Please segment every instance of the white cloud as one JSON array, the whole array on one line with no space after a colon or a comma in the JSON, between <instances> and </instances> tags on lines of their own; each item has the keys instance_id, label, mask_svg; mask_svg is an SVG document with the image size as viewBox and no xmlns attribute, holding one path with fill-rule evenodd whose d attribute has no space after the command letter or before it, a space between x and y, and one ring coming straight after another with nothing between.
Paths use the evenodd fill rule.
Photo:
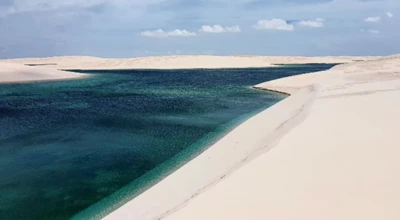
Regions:
<instances>
[{"instance_id":1,"label":"white cloud","mask_svg":"<svg viewBox=\"0 0 400 220\"><path fill-rule=\"evenodd\" d=\"M320 28L324 26L324 19L320 18L318 18L314 21L315 20L305 20L298 22L299 25L304 26L315 28Z\"/></svg>"},{"instance_id":2,"label":"white cloud","mask_svg":"<svg viewBox=\"0 0 400 220\"><path fill-rule=\"evenodd\" d=\"M201 29L201 31L211 33L221 33L225 32L225 30L222 26L218 25L212 25L214 26L207 25L203 25Z\"/></svg>"},{"instance_id":3,"label":"white cloud","mask_svg":"<svg viewBox=\"0 0 400 220\"><path fill-rule=\"evenodd\" d=\"M253 25L253 28L260 30L267 29L271 29L287 31L292 31L294 30L294 26L292 24L288 24L285 20L279 19L273 19L271 20L261 20L256 23L258 24Z\"/></svg>"},{"instance_id":4,"label":"white cloud","mask_svg":"<svg viewBox=\"0 0 400 220\"><path fill-rule=\"evenodd\" d=\"M368 17L363 20L366 22L374 22L372 23L376 22L379 22L381 19L381 17L377 16L375 17Z\"/></svg>"},{"instance_id":5,"label":"white cloud","mask_svg":"<svg viewBox=\"0 0 400 220\"><path fill-rule=\"evenodd\" d=\"M167 37L167 34L161 29L157 29L159 30L151 31L145 31L140 33L140 35L147 37L162 38Z\"/></svg>"},{"instance_id":6,"label":"white cloud","mask_svg":"<svg viewBox=\"0 0 400 220\"><path fill-rule=\"evenodd\" d=\"M157 29L159 30L151 31L145 31L140 33L140 35L147 37L155 38L159 38L176 37L185 37L196 36L196 33L188 31L184 29L184 30L177 29L169 32L166 32L161 29Z\"/></svg>"},{"instance_id":7,"label":"white cloud","mask_svg":"<svg viewBox=\"0 0 400 220\"><path fill-rule=\"evenodd\" d=\"M177 29L173 31L167 33L169 37L170 36L183 37L196 36L196 33L185 30L186 29L182 30Z\"/></svg>"},{"instance_id":8,"label":"white cloud","mask_svg":"<svg viewBox=\"0 0 400 220\"><path fill-rule=\"evenodd\" d=\"M370 33L374 34L378 34L381 32L378 30L371 30L373 29L367 31Z\"/></svg>"},{"instance_id":9,"label":"white cloud","mask_svg":"<svg viewBox=\"0 0 400 220\"><path fill-rule=\"evenodd\" d=\"M241 32L241 30L239 26L237 25L229 27L223 27L220 25L212 25L214 26L207 25L203 25L200 30L201 32L214 33L220 33L229 32L236 33Z\"/></svg>"},{"instance_id":10,"label":"white cloud","mask_svg":"<svg viewBox=\"0 0 400 220\"><path fill-rule=\"evenodd\" d=\"M392 12L387 12L386 15L390 18L394 17L394 14L390 13Z\"/></svg>"}]
</instances>

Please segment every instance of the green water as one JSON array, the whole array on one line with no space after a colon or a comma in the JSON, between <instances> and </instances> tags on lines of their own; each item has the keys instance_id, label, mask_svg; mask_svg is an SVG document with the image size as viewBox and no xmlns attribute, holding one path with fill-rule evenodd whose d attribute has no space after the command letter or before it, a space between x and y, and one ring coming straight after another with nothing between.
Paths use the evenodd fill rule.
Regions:
<instances>
[{"instance_id":1,"label":"green water","mask_svg":"<svg viewBox=\"0 0 400 220\"><path fill-rule=\"evenodd\" d=\"M74 216L78 218L100 217L118 207L149 187L198 154L232 128L245 119L283 99L282 95L251 89L252 85L277 78L309 72L329 69L332 65L297 65L292 67L245 69L199 70L157 70L87 71L89 78L69 81L0 85L0 219L68 219Z\"/></svg>"}]
</instances>

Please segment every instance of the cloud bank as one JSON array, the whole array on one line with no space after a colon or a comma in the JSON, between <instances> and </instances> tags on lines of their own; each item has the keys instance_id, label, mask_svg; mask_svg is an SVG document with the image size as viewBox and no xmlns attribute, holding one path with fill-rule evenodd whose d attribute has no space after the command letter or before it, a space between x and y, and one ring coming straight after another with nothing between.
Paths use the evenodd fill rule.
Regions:
<instances>
[{"instance_id":1,"label":"cloud bank","mask_svg":"<svg viewBox=\"0 0 400 220\"><path fill-rule=\"evenodd\" d=\"M51 0L0 0L0 58L27 57L66 55L87 55L113 57L129 57L147 55L164 55L170 51L182 51L194 53L201 51L212 51L219 55L242 54L295 55L372 55L400 53L399 29L395 28L400 19L395 12L400 11L400 0L228 0L65 0L61 1ZM379 30L379 37L373 35ZM211 35L218 35L218 37L206 37ZM363 35L359 30L364 29ZM155 39L155 43L148 40ZM319 17L325 19L313 19ZM191 43L188 39L196 42Z\"/></svg>"},{"instance_id":2,"label":"cloud bank","mask_svg":"<svg viewBox=\"0 0 400 220\"><path fill-rule=\"evenodd\" d=\"M228 27L223 27L220 25L203 25L200 30L201 32L212 33L223 33L228 32L233 33L237 33L241 32L240 26L238 25Z\"/></svg>"},{"instance_id":3,"label":"cloud bank","mask_svg":"<svg viewBox=\"0 0 400 220\"><path fill-rule=\"evenodd\" d=\"M253 28L259 30L268 30L266 29L272 30L289 31L293 31L294 29L294 25L290 24L286 21L281 19L277 19L275 18L271 20L260 20L256 23L258 24L253 25Z\"/></svg>"}]
</instances>

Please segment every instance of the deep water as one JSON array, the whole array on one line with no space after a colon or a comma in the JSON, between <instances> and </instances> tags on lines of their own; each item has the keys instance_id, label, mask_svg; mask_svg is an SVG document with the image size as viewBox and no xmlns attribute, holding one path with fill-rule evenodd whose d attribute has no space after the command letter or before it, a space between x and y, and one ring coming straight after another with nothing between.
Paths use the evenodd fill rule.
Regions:
<instances>
[{"instance_id":1,"label":"deep water","mask_svg":"<svg viewBox=\"0 0 400 220\"><path fill-rule=\"evenodd\" d=\"M101 210L103 214L129 200L198 154L213 142L243 120L283 99L282 95L251 89L251 86L266 81L303 73L328 69L334 65L301 65L272 68L203 70L134 70L84 71L91 76L85 79L66 81L0 85L0 219L33 219L47 220L68 219L75 215L88 217Z\"/></svg>"}]
</instances>

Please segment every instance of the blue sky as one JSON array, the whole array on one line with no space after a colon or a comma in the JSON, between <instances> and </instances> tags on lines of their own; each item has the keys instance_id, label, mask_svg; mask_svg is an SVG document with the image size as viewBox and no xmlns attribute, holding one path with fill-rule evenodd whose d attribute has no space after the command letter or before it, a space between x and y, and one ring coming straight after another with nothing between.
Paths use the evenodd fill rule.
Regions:
<instances>
[{"instance_id":1,"label":"blue sky","mask_svg":"<svg viewBox=\"0 0 400 220\"><path fill-rule=\"evenodd\" d=\"M129 57L163 55L196 54L211 54L220 55L243 54L274 55L304 55L308 56L331 55L385 55L400 53L400 0L394 0L62 0L0 0L0 58L35 57L66 55L87 55L105 57Z\"/></svg>"}]
</instances>

